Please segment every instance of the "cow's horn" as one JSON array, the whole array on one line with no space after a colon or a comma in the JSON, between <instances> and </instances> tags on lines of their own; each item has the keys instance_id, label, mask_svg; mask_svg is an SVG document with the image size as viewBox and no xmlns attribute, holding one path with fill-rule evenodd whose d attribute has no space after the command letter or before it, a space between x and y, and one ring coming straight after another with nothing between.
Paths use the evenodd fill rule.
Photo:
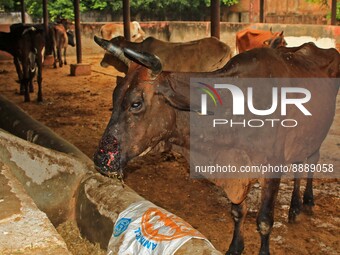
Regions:
<instances>
[{"instance_id":1,"label":"cow's horn","mask_svg":"<svg viewBox=\"0 0 340 255\"><path fill-rule=\"evenodd\" d=\"M155 75L159 74L162 70L162 65L160 59L155 55L145 52L141 52L133 50L128 48L124 48L123 50L127 57L131 58L132 60L141 64L152 70L152 73Z\"/></svg>"},{"instance_id":2,"label":"cow's horn","mask_svg":"<svg viewBox=\"0 0 340 255\"><path fill-rule=\"evenodd\" d=\"M96 36L94 36L94 41L101 47L106 50L110 53L116 57L121 61L128 66L129 66L130 61L129 60L127 57L125 57L123 50L119 47L113 44L109 41L102 38L100 38Z\"/></svg>"}]
</instances>

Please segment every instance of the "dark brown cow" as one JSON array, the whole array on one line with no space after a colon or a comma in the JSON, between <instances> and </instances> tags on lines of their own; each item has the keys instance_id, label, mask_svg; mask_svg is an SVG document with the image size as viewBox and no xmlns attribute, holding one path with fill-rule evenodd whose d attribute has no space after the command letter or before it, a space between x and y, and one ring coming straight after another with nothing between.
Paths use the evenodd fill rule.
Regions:
<instances>
[{"instance_id":1,"label":"dark brown cow","mask_svg":"<svg viewBox=\"0 0 340 255\"><path fill-rule=\"evenodd\" d=\"M131 66L125 78L116 88L114 92L114 104L112 116L100 142L98 149L94 157L94 161L99 171L105 174L121 174L128 161L155 146L161 141L171 142L182 153L187 156L189 152L189 113L190 108L189 95L189 80L193 77L205 77L218 78L235 77L243 78L252 77L305 78L309 77L328 78L335 68L335 74L339 71L340 54L333 50L321 50L310 43L293 52L282 52L269 48L261 48L248 51L233 57L224 68L210 74L204 73L175 73L163 72L158 58L150 54L139 54L130 49L124 49L125 54L139 63ZM295 118L300 124L291 130L283 127L258 129L227 129L218 142L225 144L225 151L215 154L223 159L226 165L231 164L238 165L255 160L257 164L283 165L297 163L317 161L317 154L322 143L325 138L334 118L336 100L339 84L327 83L323 84L310 84L308 88L312 96L306 107L312 114L314 118L306 118L297 107L291 107L285 118ZM232 215L235 225L233 238L227 254L241 254L244 248L243 233L243 224L245 219L246 209L245 199L250 187L250 179L214 179L213 182L222 187L232 202ZM274 221L274 206L280 183L280 178L269 178L262 181L262 193L261 204L257 220L257 224L261 239L260 254L269 254L269 237ZM331 55L335 64L330 63L330 71L319 63L325 63L330 60L322 59L327 55ZM268 99L259 93L255 101L268 104ZM210 142L205 140L202 146L206 146ZM110 45L108 49L114 50L114 46ZM277 84L278 89L283 85ZM320 62L314 61L321 58ZM242 92L247 89L242 87Z\"/></svg>"},{"instance_id":2,"label":"dark brown cow","mask_svg":"<svg viewBox=\"0 0 340 255\"><path fill-rule=\"evenodd\" d=\"M279 47L278 50L286 54L287 58L293 60L295 56L299 56L301 58L305 58L305 67L310 69L311 72L319 73L320 71L326 75L331 78L336 78L340 77L340 59L333 56L337 56L337 53L335 49L321 49L316 47L314 43L307 43L297 47ZM296 221L296 217L302 209L308 214L312 214L312 207L314 206L313 183L313 173L308 173L308 176L306 184L306 188L303 197L303 203L301 203L300 190L300 184L301 178L298 177L294 179L294 187L292 195L291 204L289 211L288 219L290 223L294 223ZM310 161L315 163L319 160L320 154L318 150L310 160ZM312 56L317 56L313 60Z\"/></svg>"},{"instance_id":3,"label":"dark brown cow","mask_svg":"<svg viewBox=\"0 0 340 255\"><path fill-rule=\"evenodd\" d=\"M30 100L29 92L33 92L33 79L37 69L38 73L37 79L38 83L38 94L37 101L39 102L43 101L42 94L42 52L45 46L45 34L43 29L40 29L31 25L26 25L21 23L10 25L10 32L6 33L2 32L0 35L0 49L8 52L14 57L14 61L20 82L20 94L24 94L24 98L25 102L31 101Z\"/></svg>"},{"instance_id":4,"label":"dark brown cow","mask_svg":"<svg viewBox=\"0 0 340 255\"><path fill-rule=\"evenodd\" d=\"M115 37L124 35L124 29L123 24L112 23L108 23L108 24L103 25L100 30L101 37L107 40L109 40ZM130 23L130 27L131 41L134 42L138 42L142 41L145 37L145 33L138 22L134 21Z\"/></svg>"},{"instance_id":5,"label":"dark brown cow","mask_svg":"<svg viewBox=\"0 0 340 255\"><path fill-rule=\"evenodd\" d=\"M230 47L216 38L215 37L205 38L193 41L180 43L173 43L162 41L152 37L148 37L144 41L139 43L127 41L124 37L120 36L110 39L110 43L121 48L129 48L138 51L151 53L157 55L161 60L164 71L187 72L214 71L224 66L231 57L231 51ZM101 62L101 66L106 67L110 65L114 67L119 71L126 73L130 62L129 58L119 58L107 52L104 56Z\"/></svg>"},{"instance_id":6,"label":"dark brown cow","mask_svg":"<svg viewBox=\"0 0 340 255\"><path fill-rule=\"evenodd\" d=\"M243 30L236 33L236 49L237 47L239 53L255 48L264 47L278 48L278 47L287 45L286 41L284 40L283 31L281 33L277 32L273 33L271 30L267 31L251 29L247 29Z\"/></svg>"}]
</instances>

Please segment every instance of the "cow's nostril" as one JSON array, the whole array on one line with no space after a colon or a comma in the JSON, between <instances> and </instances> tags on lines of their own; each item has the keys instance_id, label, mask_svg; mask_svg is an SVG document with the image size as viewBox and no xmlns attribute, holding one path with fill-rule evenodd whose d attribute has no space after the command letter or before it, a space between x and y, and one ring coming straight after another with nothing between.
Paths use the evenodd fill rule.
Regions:
<instances>
[{"instance_id":1,"label":"cow's nostril","mask_svg":"<svg viewBox=\"0 0 340 255\"><path fill-rule=\"evenodd\" d=\"M94 156L93 160L98 170L103 173L116 172L120 170L120 154L119 145L117 139L113 136L107 135L102 138L102 139L99 144L99 146Z\"/></svg>"}]
</instances>

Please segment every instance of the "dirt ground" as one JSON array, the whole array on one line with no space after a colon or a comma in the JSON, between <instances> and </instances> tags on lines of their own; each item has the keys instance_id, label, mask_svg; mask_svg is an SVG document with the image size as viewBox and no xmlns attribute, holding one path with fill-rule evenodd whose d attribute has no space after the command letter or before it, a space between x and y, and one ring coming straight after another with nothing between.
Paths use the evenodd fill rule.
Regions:
<instances>
[{"instance_id":1,"label":"dirt ground","mask_svg":"<svg viewBox=\"0 0 340 255\"><path fill-rule=\"evenodd\" d=\"M19 85L15 82L17 78L14 66L11 61L0 61L0 93L14 102L32 116L46 125L75 145L91 158L110 117L111 95L114 86L117 73L114 68L103 69L99 64L101 55L83 56L83 62L92 64L92 74L88 76L73 77L69 76L70 71L68 66L56 69L45 67L43 73L43 91L44 101L41 105L36 103L36 94L31 94L32 102L24 104L22 96L18 95ZM126 183L147 199L183 218L200 231L209 239L218 250L226 252L232 237L233 224L230 214L230 203L224 194L217 188L205 180L190 179L187 164L180 155L167 155L150 155L134 160L128 167L129 174ZM301 214L297 224L287 224L287 218L292 188L292 180L283 180L275 209L275 223L271 238L271 254L340 254L340 186L338 180L330 179L315 180L315 200L314 215L310 216ZM260 239L256 229L255 221L258 207L260 189L259 185L254 185L248 199L249 209L245 224L245 254L258 254ZM338 172L340 167L340 96L338 96L337 112L335 121L322 148L321 163L332 163ZM75 63L75 57L68 57L68 63Z\"/></svg>"}]
</instances>

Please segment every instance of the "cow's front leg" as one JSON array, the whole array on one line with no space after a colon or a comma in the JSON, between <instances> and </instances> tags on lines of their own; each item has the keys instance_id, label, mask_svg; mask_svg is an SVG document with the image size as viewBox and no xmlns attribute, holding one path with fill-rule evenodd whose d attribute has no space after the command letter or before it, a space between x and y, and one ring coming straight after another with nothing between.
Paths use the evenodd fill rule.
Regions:
<instances>
[{"instance_id":1,"label":"cow's front leg","mask_svg":"<svg viewBox=\"0 0 340 255\"><path fill-rule=\"evenodd\" d=\"M259 255L270 255L269 248L269 241L270 235L274 221L274 211L275 201L278 193L280 182L280 178L273 178L271 179L265 179L263 183L261 198L261 204L259 212L257 219L257 227L261 237L261 245Z\"/></svg>"},{"instance_id":2,"label":"cow's front leg","mask_svg":"<svg viewBox=\"0 0 340 255\"><path fill-rule=\"evenodd\" d=\"M237 255L242 253L244 249L244 243L243 230L245 218L247 212L247 208L246 203L244 200L241 204L233 204L232 202L231 213L232 217L234 221L234 229L233 238L229 248L226 254L227 255Z\"/></svg>"}]
</instances>

